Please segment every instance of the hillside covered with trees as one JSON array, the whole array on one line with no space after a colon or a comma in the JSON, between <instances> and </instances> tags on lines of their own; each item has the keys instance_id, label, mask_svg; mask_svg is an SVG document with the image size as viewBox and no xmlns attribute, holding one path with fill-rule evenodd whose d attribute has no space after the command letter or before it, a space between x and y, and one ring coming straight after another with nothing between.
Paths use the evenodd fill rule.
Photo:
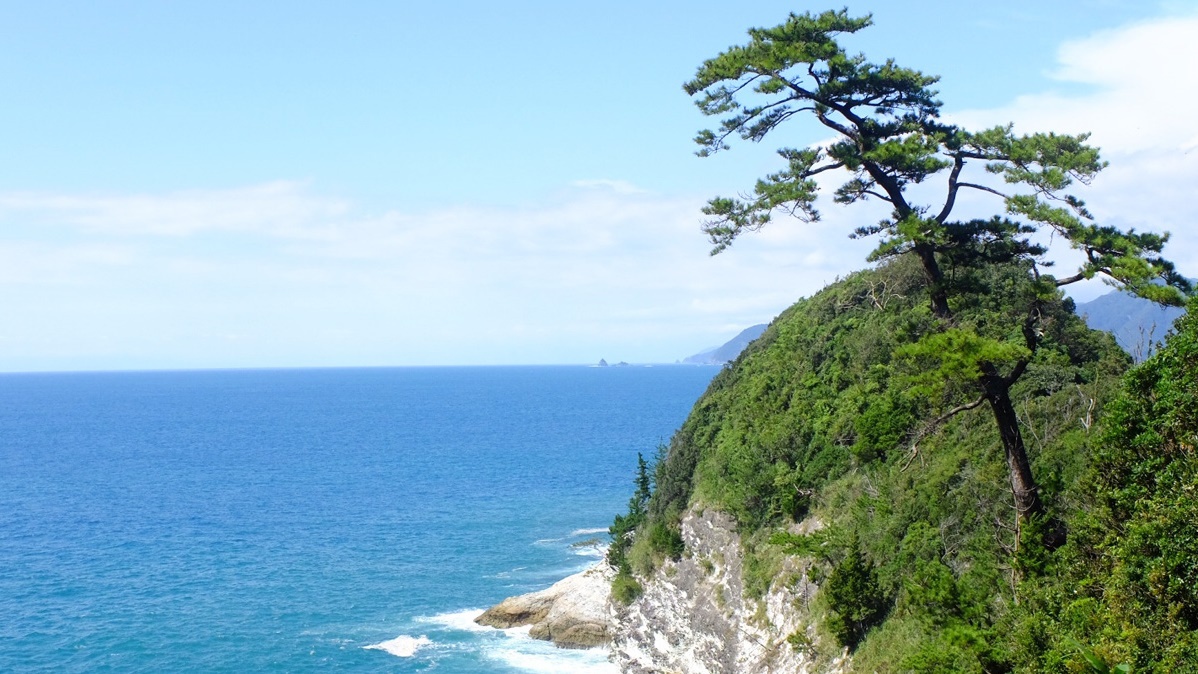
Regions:
<instances>
[{"instance_id":1,"label":"hillside covered with trees","mask_svg":"<svg viewBox=\"0 0 1198 674\"><path fill-rule=\"evenodd\" d=\"M1082 648L1091 648L1112 665L1128 661L1139 671L1185 671L1185 663L1198 660L1198 500L1198 462L1192 454L1198 428L1198 322L1187 316L1165 350L1125 377L1130 360L1107 333L1087 329L1067 299L1053 303L1044 344L1011 395L1029 440L1031 461L1048 508L1066 525L1066 542L1053 550L1018 525L997 429L980 406L943 421L923 380L919 358L909 350L935 321L918 294L920 271L907 261L897 261L850 277L785 311L737 361L718 375L652 470L655 484L634 543L619 549L627 583L647 576L666 556L687 554L676 538L679 517L688 508L718 508L736 516L747 552L746 585L760 596L773 583L794 581L776 574L785 555L810 556L815 577L824 583L815 609L822 640L795 646L821 650L829 659L845 645L854 650L855 671L1086 671ZM1015 269L998 269L987 293L968 296L959 308L962 318L998 317L1026 277ZM807 517L823 522L825 529L804 538L786 532Z\"/></svg>"},{"instance_id":2,"label":"hillside covered with trees","mask_svg":"<svg viewBox=\"0 0 1198 674\"><path fill-rule=\"evenodd\" d=\"M854 232L881 240L871 259L875 264L790 307L715 380L655 463L651 491L642 478L628 515L617 519L609 558L619 571L614 595L631 602L663 560L688 554L678 531L684 512L714 507L735 517L745 549L744 587L760 598L774 584L798 582L780 570L786 557L805 558L820 589L811 614L815 631L796 630L790 645L827 661L847 647L854 671L991 672L1198 671L1198 476L1194 455L1198 418L1198 323L1188 316L1163 350L1137 369L1109 335L1088 329L1060 288L1095 275L1160 304L1181 306L1192 288L1160 254L1169 236L1123 230L1100 223L1073 192L1106 166L1085 135L1015 134L1010 126L970 132L940 121L933 76L844 52L835 37L867 28L871 19L840 12L794 15L776 28L750 30L750 41L705 62L686 87L704 113L722 118L718 128L699 133L700 156L724 152L735 139L759 142L793 119L806 119L837 135L827 146L778 150L786 167L757 181L752 193L709 201L705 229L718 253L783 211L811 224L823 174L849 174L834 196L840 205L878 199L892 208L891 217ZM988 219L954 219L957 196L962 190L991 195L1002 211ZM1054 274L1045 241L1066 242L1084 255L1074 273ZM908 187L943 180L940 203L917 203Z\"/></svg>"}]
</instances>

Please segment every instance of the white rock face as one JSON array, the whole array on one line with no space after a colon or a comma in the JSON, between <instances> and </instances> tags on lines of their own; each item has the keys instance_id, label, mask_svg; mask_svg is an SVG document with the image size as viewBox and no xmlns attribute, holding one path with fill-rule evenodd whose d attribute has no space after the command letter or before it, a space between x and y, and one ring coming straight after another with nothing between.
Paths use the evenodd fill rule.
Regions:
<instances>
[{"instance_id":1,"label":"white rock face","mask_svg":"<svg viewBox=\"0 0 1198 674\"><path fill-rule=\"evenodd\" d=\"M548 640L561 647L574 648L588 648L607 644L611 636L612 618L608 608L614 571L604 561L584 571L568 577L541 591L509 598L491 608L475 619L476 623L501 628L531 625L529 634L534 638Z\"/></svg>"},{"instance_id":2,"label":"white rock face","mask_svg":"<svg viewBox=\"0 0 1198 674\"><path fill-rule=\"evenodd\" d=\"M628 608L613 607L616 624L611 656L624 674L828 674L843 672L848 664L845 657L819 664L787 642L787 637L805 626L808 604L816 589L796 560L788 560L779 577L794 577L794 583L777 582L761 601L744 597L741 544L733 519L724 513L710 511L689 513L683 518L681 532L688 553L677 562L667 562L645 585L645 593ZM818 523L804 523L808 532L818 527Z\"/></svg>"}]
</instances>

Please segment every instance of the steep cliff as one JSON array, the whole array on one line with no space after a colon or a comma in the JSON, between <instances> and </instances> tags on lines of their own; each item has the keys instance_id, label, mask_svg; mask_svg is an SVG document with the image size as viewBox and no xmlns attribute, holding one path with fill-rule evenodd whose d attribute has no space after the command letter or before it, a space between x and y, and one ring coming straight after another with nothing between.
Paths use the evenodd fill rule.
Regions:
<instances>
[{"instance_id":1,"label":"steep cliff","mask_svg":"<svg viewBox=\"0 0 1198 674\"><path fill-rule=\"evenodd\" d=\"M692 673L697 674L800 674L843 671L841 658L819 668L807 650L795 647L797 632L807 641L817 637L809 626L809 606L816 588L807 575L809 565L796 558L788 559L779 572L789 581L777 584L757 600L746 595L742 573L742 544L734 519L716 510L688 512L681 521L681 534L688 553L676 561L667 561L647 582L644 594L628 607L615 606L616 637L612 645L614 661L628 674ZM813 531L819 525L808 521L799 531Z\"/></svg>"},{"instance_id":2,"label":"steep cliff","mask_svg":"<svg viewBox=\"0 0 1198 674\"><path fill-rule=\"evenodd\" d=\"M905 291L902 268L886 268L853 276L785 312L747 354L718 376L657 464L655 490L634 497L629 509L650 515L637 525L631 551L624 544L626 602L612 599L613 569L601 567L563 581L545 591L507 600L479 620L499 627L533 624L532 634L572 647L610 642L612 659L626 674L841 674L849 672L1053 672L1115 671L1118 664L1153 673L1198 672L1198 397L1198 305L1192 304L1163 350L1119 380L1127 359L1108 336L1086 330L1064 301L1054 307L1048 344L1018 391L1021 421L1035 441L1035 466L1047 499L1069 530L1068 543L1053 550L1037 544L1036 531L1017 531L994 431L985 415L963 413L927 426L927 411L893 390L904 381L894 344L917 336L919 306ZM778 467L759 460L787 446L793 460ZM859 396L862 379L873 384Z\"/></svg>"}]
</instances>

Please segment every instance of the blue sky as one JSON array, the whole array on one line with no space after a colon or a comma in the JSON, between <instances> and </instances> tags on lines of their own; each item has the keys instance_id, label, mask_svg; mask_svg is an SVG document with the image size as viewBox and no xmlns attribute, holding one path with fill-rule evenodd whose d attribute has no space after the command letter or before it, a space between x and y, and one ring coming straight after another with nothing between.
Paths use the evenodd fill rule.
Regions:
<instances>
[{"instance_id":1,"label":"blue sky","mask_svg":"<svg viewBox=\"0 0 1198 674\"><path fill-rule=\"evenodd\" d=\"M846 240L848 230L874 214L828 207L819 227L781 220L714 259L698 228L704 199L744 188L775 167L772 146L744 147L702 161L693 155L693 133L709 124L680 89L701 61L742 40L747 26L776 24L790 11L821 10L826 6L777 2L563 3L255 3L5 3L5 39L0 41L4 159L0 166L0 370L546 363L669 362L720 342L864 263L870 244ZM1198 2L1111 2L1009 2L988 7L946 2L857 3L849 11L874 13L875 26L851 38L852 48L939 75L949 117L972 126L1015 121L1019 130L1091 131L1113 165L1085 195L1101 217L1118 224L1175 233L1169 253L1189 276L1198 275L1198 243L1186 197L1198 182L1198 125L1191 121L1198 57ZM819 130L800 123L786 133L788 145L821 141Z\"/></svg>"}]
</instances>

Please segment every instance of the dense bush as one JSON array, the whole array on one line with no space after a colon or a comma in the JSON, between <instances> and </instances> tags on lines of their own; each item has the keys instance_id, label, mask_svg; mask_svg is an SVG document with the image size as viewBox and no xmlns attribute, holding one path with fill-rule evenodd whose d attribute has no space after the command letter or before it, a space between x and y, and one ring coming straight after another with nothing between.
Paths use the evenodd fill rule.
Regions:
<instances>
[{"instance_id":1,"label":"dense bush","mask_svg":"<svg viewBox=\"0 0 1198 674\"><path fill-rule=\"evenodd\" d=\"M868 630L880 622L889 605L878 583L874 569L864 558L855 542L843 559L834 566L822 588L822 593L831 611L826 626L842 645L854 650Z\"/></svg>"},{"instance_id":2,"label":"dense bush","mask_svg":"<svg viewBox=\"0 0 1198 674\"><path fill-rule=\"evenodd\" d=\"M1075 583L1086 589L1083 599L1056 604L1050 617L1062 632L1072 631L1082 643L1095 642L1095 650L1113 661L1129 661L1137 672L1198 672L1198 409L1198 304L1191 302L1190 313L1179 320L1174 333L1156 355L1127 374L1121 396L1109 406L1102 448L1097 454L1093 476L1098 495L1092 526L1080 544L1088 546L1086 557L1080 557L1071 569ZM1087 621L1073 630L1080 613ZM1083 628L1092 625L1101 626L1092 632Z\"/></svg>"}]
</instances>

